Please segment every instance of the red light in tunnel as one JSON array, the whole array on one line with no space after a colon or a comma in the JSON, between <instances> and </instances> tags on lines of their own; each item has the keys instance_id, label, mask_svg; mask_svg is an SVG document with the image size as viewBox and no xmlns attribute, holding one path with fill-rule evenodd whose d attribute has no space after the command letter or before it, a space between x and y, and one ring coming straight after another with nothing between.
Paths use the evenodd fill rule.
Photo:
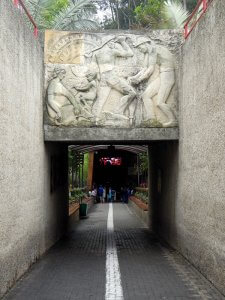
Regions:
<instances>
[{"instance_id":1,"label":"red light in tunnel","mask_svg":"<svg viewBox=\"0 0 225 300\"><path fill-rule=\"evenodd\" d=\"M108 165L117 166L121 166L122 164L122 158L120 157L103 157L99 160L100 162L100 164L105 166Z\"/></svg>"}]
</instances>

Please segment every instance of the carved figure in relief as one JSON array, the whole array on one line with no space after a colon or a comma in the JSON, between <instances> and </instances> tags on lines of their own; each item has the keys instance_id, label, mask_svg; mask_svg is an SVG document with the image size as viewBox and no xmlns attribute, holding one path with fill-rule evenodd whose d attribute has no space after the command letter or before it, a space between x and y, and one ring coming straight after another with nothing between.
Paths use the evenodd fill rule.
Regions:
<instances>
[{"instance_id":1,"label":"carved figure in relief","mask_svg":"<svg viewBox=\"0 0 225 300\"><path fill-rule=\"evenodd\" d=\"M116 61L117 57L122 57L124 58L133 56L133 52L127 42L125 36L120 36L116 38L113 38L102 46L98 48L93 50L93 60L95 60L99 68L100 81L100 85L98 94L98 98L93 108L93 112L96 116L96 123L98 123L104 105L107 100L112 89L119 91L123 96L120 100L121 106L115 111L115 118L128 119L127 117L123 115L124 111L132 100L136 97L136 93L133 87L128 83L126 79L120 76L116 71Z\"/></svg>"},{"instance_id":2,"label":"carved figure in relief","mask_svg":"<svg viewBox=\"0 0 225 300\"><path fill-rule=\"evenodd\" d=\"M74 109L74 113L75 115L80 113L80 109L79 105L76 101L72 93L63 85L62 81L65 76L66 72L64 69L56 68L55 69L53 73L53 78L50 82L48 86L47 93L47 108L49 116L58 124L62 123L63 121L61 110L64 106L71 105L73 105Z\"/></svg>"},{"instance_id":3,"label":"carved figure in relief","mask_svg":"<svg viewBox=\"0 0 225 300\"><path fill-rule=\"evenodd\" d=\"M97 72L93 70L88 70L84 77L80 77L80 80L82 80L82 84L77 85L76 83L74 87L75 88L77 93L75 97L80 104L87 116L93 118L94 116L92 113L92 108L97 96Z\"/></svg>"},{"instance_id":4,"label":"carved figure in relief","mask_svg":"<svg viewBox=\"0 0 225 300\"><path fill-rule=\"evenodd\" d=\"M143 93L142 96L143 101L146 112L146 119L144 120L144 124L147 125L155 124L156 118L154 107L153 98L157 94L157 101L156 105L164 114L168 118L167 122L162 125L165 127L173 126L177 123L174 115L170 107L166 102L175 83L174 60L172 53L164 47L158 45L154 45L151 41L144 38L139 39L135 46L143 53L145 54L145 60L146 68L142 70L137 74L129 78L129 80L132 84L136 85L145 80L149 79L153 73L157 64L159 67L159 76L147 85L147 87Z\"/></svg>"},{"instance_id":5,"label":"carved figure in relief","mask_svg":"<svg viewBox=\"0 0 225 300\"><path fill-rule=\"evenodd\" d=\"M177 125L177 121L171 105L175 105L173 101L175 78L175 63L173 55L167 48L156 44L147 36L120 33L119 35L87 34L83 37L72 34L55 45L53 56L57 54L57 61L66 63L60 67L57 63L55 70L53 65L49 63L46 75L50 74L49 83L47 89L47 110L50 118L56 125L73 126L95 126L118 127L130 127L134 125L139 127L170 127Z\"/></svg>"}]
</instances>

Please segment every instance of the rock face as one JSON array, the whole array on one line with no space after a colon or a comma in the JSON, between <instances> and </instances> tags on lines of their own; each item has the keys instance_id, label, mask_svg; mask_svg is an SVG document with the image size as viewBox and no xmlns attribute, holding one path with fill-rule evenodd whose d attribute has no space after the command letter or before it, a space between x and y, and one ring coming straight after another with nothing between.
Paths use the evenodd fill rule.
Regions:
<instances>
[{"instance_id":1,"label":"rock face","mask_svg":"<svg viewBox=\"0 0 225 300\"><path fill-rule=\"evenodd\" d=\"M45 124L59 126L82 127L113 127L122 128L145 127L177 127L177 96L176 79L177 61L176 54L181 42L180 33L175 31L155 31L148 35L141 33L136 34L120 32L115 33L82 33L47 31L45 38L45 75L46 105Z\"/></svg>"}]
</instances>

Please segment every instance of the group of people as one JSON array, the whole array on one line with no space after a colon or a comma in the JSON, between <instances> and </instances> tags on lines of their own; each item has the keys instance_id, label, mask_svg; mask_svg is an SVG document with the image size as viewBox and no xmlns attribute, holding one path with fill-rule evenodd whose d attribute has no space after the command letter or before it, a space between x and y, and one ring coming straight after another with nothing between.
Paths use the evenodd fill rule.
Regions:
<instances>
[{"instance_id":1,"label":"group of people","mask_svg":"<svg viewBox=\"0 0 225 300\"><path fill-rule=\"evenodd\" d=\"M98 188L97 193L98 198L100 202L100 203L111 202L115 201L116 199L116 191L110 187L109 188L105 187L102 185L101 184Z\"/></svg>"},{"instance_id":2,"label":"group of people","mask_svg":"<svg viewBox=\"0 0 225 300\"><path fill-rule=\"evenodd\" d=\"M129 196L133 194L133 190L124 186L120 189L119 193L116 192L116 190L111 188L112 187L108 187L101 185L99 185L98 188L94 188L93 190L89 192L90 196L91 196L94 198L95 202L105 203L110 202L114 202L119 199L123 203L128 203ZM119 197L116 196L120 195L119 196Z\"/></svg>"}]
</instances>

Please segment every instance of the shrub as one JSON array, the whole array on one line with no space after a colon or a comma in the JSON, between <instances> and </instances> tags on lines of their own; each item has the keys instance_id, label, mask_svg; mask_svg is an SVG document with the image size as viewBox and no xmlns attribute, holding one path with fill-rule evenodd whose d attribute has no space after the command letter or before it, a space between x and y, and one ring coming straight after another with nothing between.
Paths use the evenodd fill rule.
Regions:
<instances>
[{"instance_id":1,"label":"shrub","mask_svg":"<svg viewBox=\"0 0 225 300\"><path fill-rule=\"evenodd\" d=\"M148 204L148 192L146 191L147 192L142 191L144 192L136 192L134 196L138 198L144 202L144 203Z\"/></svg>"},{"instance_id":2,"label":"shrub","mask_svg":"<svg viewBox=\"0 0 225 300\"><path fill-rule=\"evenodd\" d=\"M82 203L83 198L88 195L87 194L85 191L85 188L76 188L72 190L71 193L71 197L69 198L69 202L72 203Z\"/></svg>"}]
</instances>

